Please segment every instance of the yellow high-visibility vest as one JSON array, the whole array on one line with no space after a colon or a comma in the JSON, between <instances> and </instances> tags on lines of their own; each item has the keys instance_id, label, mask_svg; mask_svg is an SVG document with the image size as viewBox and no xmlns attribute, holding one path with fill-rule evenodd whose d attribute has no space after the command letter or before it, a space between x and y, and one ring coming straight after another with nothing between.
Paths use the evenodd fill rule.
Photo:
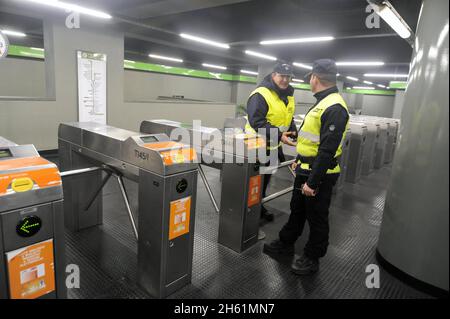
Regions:
<instances>
[{"instance_id":1,"label":"yellow high-visibility vest","mask_svg":"<svg viewBox=\"0 0 450 319\"><path fill-rule=\"evenodd\" d=\"M258 93L262 95L266 102L268 106L268 111L266 117L267 121L272 125L278 127L281 132L286 132L289 128L291 124L295 110L295 102L293 96L288 96L288 104L286 105L280 98L276 92L265 87L259 87L250 94L249 98ZM251 126L247 117L247 122L245 127L245 131L249 133L257 133ZM277 148L281 146L281 141L280 144L273 148Z\"/></svg>"},{"instance_id":2,"label":"yellow high-visibility vest","mask_svg":"<svg viewBox=\"0 0 450 319\"><path fill-rule=\"evenodd\" d=\"M305 117L303 124L298 134L297 143L297 153L304 157L317 157L320 142L321 118L326 109L333 105L338 104L342 105L348 113L348 108L346 103L340 94L336 93L332 93L319 102L316 106L309 111ZM344 140L349 124L348 120L343 134L341 142L335 154L334 158L338 158L342 153L342 143ZM327 174L339 173L340 171L339 163L335 168L327 170ZM301 163L301 168L306 170L310 169L309 164L305 163Z\"/></svg>"}]
</instances>

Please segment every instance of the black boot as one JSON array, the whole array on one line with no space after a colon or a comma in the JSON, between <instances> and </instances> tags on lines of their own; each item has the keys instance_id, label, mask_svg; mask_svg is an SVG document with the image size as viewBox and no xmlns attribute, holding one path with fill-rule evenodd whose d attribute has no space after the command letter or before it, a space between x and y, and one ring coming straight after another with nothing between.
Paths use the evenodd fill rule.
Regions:
<instances>
[{"instance_id":1,"label":"black boot","mask_svg":"<svg viewBox=\"0 0 450 319\"><path fill-rule=\"evenodd\" d=\"M265 243L264 245L263 252L265 253L272 254L289 255L293 255L294 253L294 245L292 244L286 244L282 242L278 239L276 239L269 243Z\"/></svg>"},{"instance_id":2,"label":"black boot","mask_svg":"<svg viewBox=\"0 0 450 319\"><path fill-rule=\"evenodd\" d=\"M264 206L261 206L261 219L263 219L267 221L268 222L272 222L274 219L274 215L268 211L267 210Z\"/></svg>"},{"instance_id":3,"label":"black boot","mask_svg":"<svg viewBox=\"0 0 450 319\"><path fill-rule=\"evenodd\" d=\"M298 275L310 275L316 273L319 269L319 260L317 259L310 258L305 255L302 255L301 257L294 259L293 264L292 262L291 268L292 272L293 272Z\"/></svg>"}]
</instances>

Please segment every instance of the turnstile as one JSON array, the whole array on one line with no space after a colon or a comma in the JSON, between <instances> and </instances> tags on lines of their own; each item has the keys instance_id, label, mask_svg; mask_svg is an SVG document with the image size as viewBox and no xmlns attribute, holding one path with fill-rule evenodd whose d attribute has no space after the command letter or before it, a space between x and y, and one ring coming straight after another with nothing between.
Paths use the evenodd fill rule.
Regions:
<instances>
[{"instance_id":1,"label":"turnstile","mask_svg":"<svg viewBox=\"0 0 450 319\"><path fill-rule=\"evenodd\" d=\"M387 164L391 163L393 159L397 143L397 138L399 126L399 121L395 119L385 118L382 119L386 121L389 123L389 133L388 135L386 149L384 162Z\"/></svg>"},{"instance_id":2,"label":"turnstile","mask_svg":"<svg viewBox=\"0 0 450 319\"><path fill-rule=\"evenodd\" d=\"M40 157L33 145L18 145L0 137L0 299L11 299L66 298L65 273L63 195L61 178L56 165Z\"/></svg>"},{"instance_id":3,"label":"turnstile","mask_svg":"<svg viewBox=\"0 0 450 319\"><path fill-rule=\"evenodd\" d=\"M351 129L350 126L347 130L344 140L342 142L342 153L340 157L339 163L341 170L340 175L337 181L336 185L333 189L333 193L337 193L339 191L343 188L347 173L349 162L350 147L351 141Z\"/></svg>"},{"instance_id":4,"label":"turnstile","mask_svg":"<svg viewBox=\"0 0 450 319\"><path fill-rule=\"evenodd\" d=\"M371 119L360 116L351 116L351 120L355 122L359 122L365 124L367 127L367 135L366 144L364 149L362 166L361 171L362 175L366 176L373 172L375 159L376 151L379 147L378 145L380 137L381 132L380 125L375 121Z\"/></svg>"},{"instance_id":5,"label":"turnstile","mask_svg":"<svg viewBox=\"0 0 450 319\"><path fill-rule=\"evenodd\" d=\"M138 267L137 271L138 283L154 297L165 297L191 282L198 164L196 162L196 153L190 146L170 141L166 134L142 134L105 125L90 122L88 123L64 123L59 126L59 149L61 170L71 170L95 166L106 165L117 175L123 198L127 199L127 195L123 187L122 176L138 183L139 189L137 230L130 207L126 201L129 215L138 240ZM94 199L91 194L98 194L105 183L101 172L96 171L86 174L64 178L64 186L66 227L74 231L97 225L102 223L102 196L98 196Z\"/></svg>"},{"instance_id":6,"label":"turnstile","mask_svg":"<svg viewBox=\"0 0 450 319\"><path fill-rule=\"evenodd\" d=\"M238 133L231 129L228 133L218 129L200 126L196 127L184 125L179 122L164 120L142 121L140 128L141 132L151 134L157 132L163 132L175 140L180 139L177 132L182 133L181 128L185 128L190 142L201 157L202 164L222 170L220 209L216 202L205 176L200 170L205 185L216 209L220 213L219 222L218 242L223 245L237 252L242 252L255 244L258 240L259 221L260 217L262 194L263 177L260 173L260 165L257 156L265 152L265 140L258 135Z\"/></svg>"},{"instance_id":7,"label":"turnstile","mask_svg":"<svg viewBox=\"0 0 450 319\"><path fill-rule=\"evenodd\" d=\"M348 163L346 175L346 181L352 183L357 183L361 177L361 173L363 162L364 157L363 157L367 136L367 127L365 124L356 122L350 121L349 125L351 130L351 140L350 144L349 153Z\"/></svg>"}]
</instances>

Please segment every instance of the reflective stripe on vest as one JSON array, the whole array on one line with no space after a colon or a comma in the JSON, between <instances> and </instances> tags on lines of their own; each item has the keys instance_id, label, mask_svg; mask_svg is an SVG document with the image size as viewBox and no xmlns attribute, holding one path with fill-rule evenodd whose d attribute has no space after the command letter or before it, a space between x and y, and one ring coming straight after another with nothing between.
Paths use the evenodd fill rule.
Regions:
<instances>
[{"instance_id":1,"label":"reflective stripe on vest","mask_svg":"<svg viewBox=\"0 0 450 319\"><path fill-rule=\"evenodd\" d=\"M339 93L332 93L326 97L321 101L307 113L298 135L297 151L301 156L308 157L317 157L320 141L321 117L327 108L333 105L338 104L342 105L348 113L348 108L346 103ZM335 158L339 157L342 153L342 143L345 138L349 124L347 120L347 122L342 138L341 142L335 154ZM340 173L340 167L338 164L336 167L327 171L327 174ZM301 168L309 167L305 169L310 169L308 164L302 162Z\"/></svg>"},{"instance_id":2,"label":"reflective stripe on vest","mask_svg":"<svg viewBox=\"0 0 450 319\"><path fill-rule=\"evenodd\" d=\"M267 88L263 87L259 87L250 94L249 98L258 93L262 95L265 100L268 106L268 111L266 117L267 121L272 125L278 127L281 132L286 132L289 128L292 122L295 111L295 102L293 96L288 96L288 104L286 105L280 98L276 92ZM245 127L245 131L249 133L255 133L255 130L251 126L247 117L247 123ZM272 149L280 147L281 143L277 146L273 147L268 147L268 149Z\"/></svg>"}]
</instances>

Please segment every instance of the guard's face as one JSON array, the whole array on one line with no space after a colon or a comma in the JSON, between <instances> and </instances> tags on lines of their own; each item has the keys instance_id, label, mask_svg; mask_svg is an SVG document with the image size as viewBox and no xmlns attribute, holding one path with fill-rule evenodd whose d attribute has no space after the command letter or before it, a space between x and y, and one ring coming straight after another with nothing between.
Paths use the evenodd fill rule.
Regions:
<instances>
[{"instance_id":1,"label":"guard's face","mask_svg":"<svg viewBox=\"0 0 450 319\"><path fill-rule=\"evenodd\" d=\"M281 89L287 89L292 78L290 75L282 75L278 73L272 73L272 79L275 84Z\"/></svg>"},{"instance_id":2,"label":"guard's face","mask_svg":"<svg viewBox=\"0 0 450 319\"><path fill-rule=\"evenodd\" d=\"M317 76L313 74L310 77L310 88L312 93L316 93L319 80Z\"/></svg>"}]
</instances>

